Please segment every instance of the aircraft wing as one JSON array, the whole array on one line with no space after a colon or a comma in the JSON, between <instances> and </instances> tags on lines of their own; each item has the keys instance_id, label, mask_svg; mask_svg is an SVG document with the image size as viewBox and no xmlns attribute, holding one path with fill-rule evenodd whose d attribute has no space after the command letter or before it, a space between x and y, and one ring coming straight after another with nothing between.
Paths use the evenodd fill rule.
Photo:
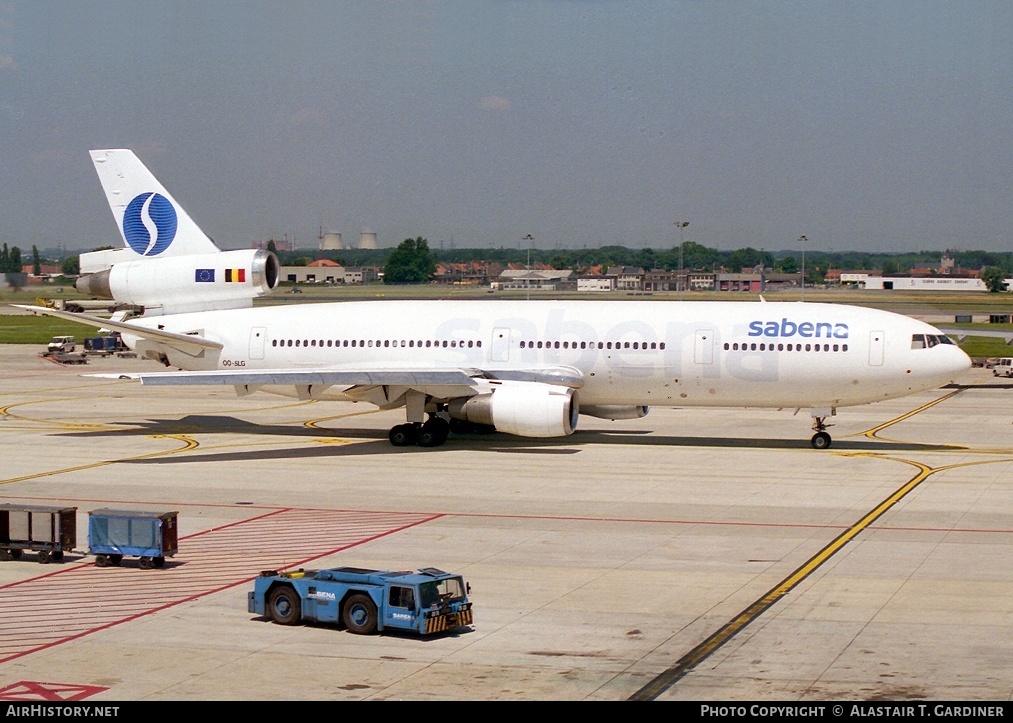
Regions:
<instances>
[{"instance_id":1,"label":"aircraft wing","mask_svg":"<svg viewBox=\"0 0 1013 723\"><path fill-rule=\"evenodd\" d=\"M961 339L968 336L973 336L997 338L1001 338L1005 339L1007 344L1013 344L1013 331L988 330L984 330L972 328L946 327L937 325L936 328L945 334Z\"/></svg>"},{"instance_id":2,"label":"aircraft wing","mask_svg":"<svg viewBox=\"0 0 1013 723\"><path fill-rule=\"evenodd\" d=\"M457 385L473 388L482 380L490 381L503 380L535 382L577 388L583 386L583 377L578 370L568 367L549 367L530 369L489 369L403 368L294 370L284 369L253 370L239 369L201 371L174 371L88 374L92 377L139 380L144 385L227 385L248 386L283 385L403 386L408 388Z\"/></svg>"},{"instance_id":3,"label":"aircraft wing","mask_svg":"<svg viewBox=\"0 0 1013 723\"><path fill-rule=\"evenodd\" d=\"M241 386L334 385L350 386L365 385L392 385L412 387L439 385L454 385L471 386L473 378L461 370L407 370L387 369L365 370L250 370L236 369L230 370L151 372L88 374L92 377L139 380L144 385L160 386L173 385L230 385Z\"/></svg>"},{"instance_id":4,"label":"aircraft wing","mask_svg":"<svg viewBox=\"0 0 1013 723\"><path fill-rule=\"evenodd\" d=\"M21 305L13 305L34 313L57 317L100 328L112 329L142 338L154 340L181 350L189 354L196 355L205 350L217 350L224 347L221 343L211 341L199 336L174 333L150 328L125 322L79 313L70 312L44 307Z\"/></svg>"}]
</instances>

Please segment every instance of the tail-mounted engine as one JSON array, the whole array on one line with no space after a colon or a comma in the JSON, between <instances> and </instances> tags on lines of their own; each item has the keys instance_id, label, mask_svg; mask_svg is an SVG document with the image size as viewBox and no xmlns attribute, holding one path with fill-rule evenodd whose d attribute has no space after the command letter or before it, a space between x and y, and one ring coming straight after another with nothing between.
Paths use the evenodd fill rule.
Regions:
<instances>
[{"instance_id":1,"label":"tail-mounted engine","mask_svg":"<svg viewBox=\"0 0 1013 723\"><path fill-rule=\"evenodd\" d=\"M120 261L122 249L81 254L82 275L74 286L84 294L114 299L118 302L143 306L147 315L248 307L252 305L252 300L273 291L279 283L280 266L277 256L272 252L264 250L241 250L160 258L146 257Z\"/></svg>"}]
</instances>

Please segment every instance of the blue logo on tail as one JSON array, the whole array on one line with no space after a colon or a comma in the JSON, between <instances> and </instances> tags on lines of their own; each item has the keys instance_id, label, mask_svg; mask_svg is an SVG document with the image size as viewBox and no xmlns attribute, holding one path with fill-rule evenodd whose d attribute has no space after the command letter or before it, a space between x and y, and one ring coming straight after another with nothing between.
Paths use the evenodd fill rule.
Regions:
<instances>
[{"instance_id":1,"label":"blue logo on tail","mask_svg":"<svg viewBox=\"0 0 1013 723\"><path fill-rule=\"evenodd\" d=\"M127 243L137 253L144 256L154 256L166 250L174 239L177 229L177 215L173 206L169 200L160 194L148 192L137 196L128 205L123 216L123 230Z\"/></svg>"}]
</instances>

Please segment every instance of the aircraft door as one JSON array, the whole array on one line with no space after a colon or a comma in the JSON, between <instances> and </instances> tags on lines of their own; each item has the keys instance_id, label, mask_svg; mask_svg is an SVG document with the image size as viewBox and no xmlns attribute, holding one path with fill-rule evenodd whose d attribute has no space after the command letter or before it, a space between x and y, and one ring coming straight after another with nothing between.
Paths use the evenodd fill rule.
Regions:
<instances>
[{"instance_id":1,"label":"aircraft door","mask_svg":"<svg viewBox=\"0 0 1013 723\"><path fill-rule=\"evenodd\" d=\"M713 339L715 335L714 331L709 329L696 331L694 349L694 363L699 364L708 365L713 363Z\"/></svg>"},{"instance_id":2,"label":"aircraft door","mask_svg":"<svg viewBox=\"0 0 1013 723\"><path fill-rule=\"evenodd\" d=\"M506 327L498 327L493 329L493 335L491 347L491 355L490 360L494 362L505 362L509 360L510 346L510 329Z\"/></svg>"},{"instance_id":3,"label":"aircraft door","mask_svg":"<svg viewBox=\"0 0 1013 723\"><path fill-rule=\"evenodd\" d=\"M870 331L869 350L869 364L872 366L880 366L884 364L885 335L883 331Z\"/></svg>"},{"instance_id":4,"label":"aircraft door","mask_svg":"<svg viewBox=\"0 0 1013 723\"><path fill-rule=\"evenodd\" d=\"M264 359L265 349L266 331L266 327L255 327L251 329L249 352L251 359Z\"/></svg>"}]
</instances>

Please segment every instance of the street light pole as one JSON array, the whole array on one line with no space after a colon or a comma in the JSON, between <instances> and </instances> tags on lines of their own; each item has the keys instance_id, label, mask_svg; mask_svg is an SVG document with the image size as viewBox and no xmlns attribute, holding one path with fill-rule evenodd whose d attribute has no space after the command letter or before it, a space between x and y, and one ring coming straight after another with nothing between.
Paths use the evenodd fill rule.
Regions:
<instances>
[{"instance_id":1,"label":"street light pole","mask_svg":"<svg viewBox=\"0 0 1013 723\"><path fill-rule=\"evenodd\" d=\"M689 225L689 222L677 221L673 223L679 230L680 239L679 254L679 273L677 279L677 288L680 292L680 300L682 300L682 293L684 284L683 263L683 229Z\"/></svg>"},{"instance_id":2,"label":"street light pole","mask_svg":"<svg viewBox=\"0 0 1013 723\"><path fill-rule=\"evenodd\" d=\"M528 242L527 264L525 284L526 288L526 299L530 301L530 285L531 281L530 274L530 263L531 247L535 238L530 233L525 235L522 239Z\"/></svg>"},{"instance_id":3,"label":"street light pole","mask_svg":"<svg viewBox=\"0 0 1013 723\"><path fill-rule=\"evenodd\" d=\"M801 235L798 239L802 249L802 257L801 290L801 301L804 301L805 277L805 247L808 240L805 235Z\"/></svg>"}]
</instances>

